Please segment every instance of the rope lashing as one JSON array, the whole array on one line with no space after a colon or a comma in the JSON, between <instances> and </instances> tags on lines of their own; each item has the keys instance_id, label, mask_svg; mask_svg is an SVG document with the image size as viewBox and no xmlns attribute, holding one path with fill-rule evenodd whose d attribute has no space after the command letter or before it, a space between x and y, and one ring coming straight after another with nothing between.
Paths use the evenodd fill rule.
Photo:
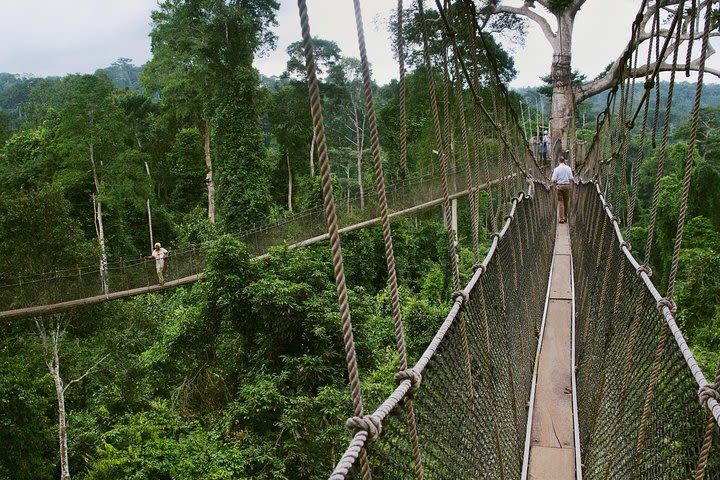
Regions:
<instances>
[{"instance_id":1,"label":"rope lashing","mask_svg":"<svg viewBox=\"0 0 720 480\"><path fill-rule=\"evenodd\" d=\"M368 441L372 442L378 438L382 431L382 421L374 415L365 415L361 416L356 416L349 418L346 422L346 427L356 430L364 430L368 432Z\"/></svg>"},{"instance_id":2,"label":"rope lashing","mask_svg":"<svg viewBox=\"0 0 720 480\"><path fill-rule=\"evenodd\" d=\"M467 304L469 297L468 293L463 290L457 290L453 292L452 297L456 299L456 300L460 299L462 305Z\"/></svg>"},{"instance_id":3,"label":"rope lashing","mask_svg":"<svg viewBox=\"0 0 720 480\"><path fill-rule=\"evenodd\" d=\"M620 249L626 248L628 251L632 251L632 247L630 243L626 241L622 241L620 244Z\"/></svg>"},{"instance_id":4,"label":"rope lashing","mask_svg":"<svg viewBox=\"0 0 720 480\"><path fill-rule=\"evenodd\" d=\"M708 401L711 398L720 403L720 394L714 385L708 384L700 387L698 393L700 406L709 410Z\"/></svg>"},{"instance_id":5,"label":"rope lashing","mask_svg":"<svg viewBox=\"0 0 720 480\"><path fill-rule=\"evenodd\" d=\"M668 308L674 316L677 311L677 307L675 303L671 300L667 298L662 298L657 301L656 307L661 314L662 314L664 308Z\"/></svg>"},{"instance_id":6,"label":"rope lashing","mask_svg":"<svg viewBox=\"0 0 720 480\"><path fill-rule=\"evenodd\" d=\"M640 265L640 266L636 268L636 273L639 278L643 272L644 273L649 277L652 277L652 270L649 266L645 265Z\"/></svg>"},{"instance_id":7,"label":"rope lashing","mask_svg":"<svg viewBox=\"0 0 720 480\"><path fill-rule=\"evenodd\" d=\"M482 263L476 263L472 265L472 269L475 271L477 271L479 270L481 275L485 273L487 269L486 270L486 266Z\"/></svg>"},{"instance_id":8,"label":"rope lashing","mask_svg":"<svg viewBox=\"0 0 720 480\"><path fill-rule=\"evenodd\" d=\"M319 83L317 78L315 57L310 29L306 0L298 0L298 7L310 97L311 115L315 134L319 160L323 195L323 204L330 240L337 296L341 314L343 337L355 416L360 417L363 413L363 404L360 383L347 290L337 217L331 180L329 158L324 126ZM372 478L366 450L362 449L359 454L362 477L367 480Z\"/></svg>"},{"instance_id":9,"label":"rope lashing","mask_svg":"<svg viewBox=\"0 0 720 480\"><path fill-rule=\"evenodd\" d=\"M405 380L409 380L413 389L417 389L421 386L422 380L422 374L411 368L407 369L401 370L395 374L395 380L399 383Z\"/></svg>"}]
</instances>

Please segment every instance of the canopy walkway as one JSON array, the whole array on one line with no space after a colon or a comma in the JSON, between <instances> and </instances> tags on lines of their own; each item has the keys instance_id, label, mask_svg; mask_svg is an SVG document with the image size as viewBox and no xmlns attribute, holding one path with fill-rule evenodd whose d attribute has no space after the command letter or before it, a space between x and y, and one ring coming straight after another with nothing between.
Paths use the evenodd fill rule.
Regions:
<instances>
[{"instance_id":1,"label":"canopy walkway","mask_svg":"<svg viewBox=\"0 0 720 480\"><path fill-rule=\"evenodd\" d=\"M202 245L192 245L171 252L169 272L163 285L158 284L153 260L141 258L110 263L105 271L97 264L21 277L0 286L0 319L27 316L48 314L70 308L164 290L194 282L200 278L205 264ZM315 208L252 229L239 235L259 260L265 258L269 248L282 244L294 249L329 239L327 232L323 233L324 225L322 208ZM398 218L436 207L442 203L441 183L435 174L426 173L406 179L390 186L388 198L392 209L391 218ZM340 232L345 233L380 223L377 202L368 194L362 208L358 197L345 202L340 209L343 225ZM460 171L453 171L451 177L451 199L458 199L478 190L484 190L496 184L496 180L482 185L469 187Z\"/></svg>"},{"instance_id":2,"label":"canopy walkway","mask_svg":"<svg viewBox=\"0 0 720 480\"><path fill-rule=\"evenodd\" d=\"M718 427L720 420L720 368L712 383L706 379L678 327L673 299L695 152L703 73L716 0L667 4L642 2L622 61L625 68L610 93L591 145L582 157L572 148L570 160L576 167L568 224L557 224L555 195L528 145L484 37L473 1L464 1L452 12L436 0L442 23L443 52L431 54L423 1L416 1L440 177L386 190L359 1L354 1L377 198L375 206L353 216L335 204L306 0L298 0L313 124L322 180L325 232L314 231L320 222L300 216L285 224L260 229L244 236L259 258L271 244L286 242L296 247L328 239L331 248L353 411L348 413L349 441L329 478L398 479L687 479L720 478ZM369 408L364 402L342 256L341 233L375 223L382 227L399 368L396 387L381 404ZM442 204L454 290L452 307L423 354L411 360L406 349L390 219ZM665 296L654 285L649 267L672 108L672 93L682 41L700 49L697 86L674 251ZM648 139L659 144L658 166L643 260L636 259L625 237L632 227L640 168ZM83 303L139 294L195 280L203 267L200 255L163 287L117 283L118 291L97 293L97 275L69 301ZM467 196L471 214L473 273L464 288L460 283L456 236L452 229L451 200ZM0 317L53 311L64 294L50 293L38 300L20 293L3 297L3 308L20 308L24 313L1 312ZM649 99L665 66L670 66L670 87L661 124L659 100L655 102L654 123L649 127ZM404 45L399 40L401 143L406 147L403 91ZM494 233L489 251L482 258L477 235L484 220ZM627 72L646 71L642 98L634 98L634 81ZM629 139L641 111L640 147L630 156ZM481 218L478 191L490 189L488 218ZM644 60L637 49L641 35L654 40ZM402 5L399 1L398 38L402 39ZM461 168L453 174L450 159L458 157ZM144 265L136 277L153 276ZM461 44L457 39L462 26L468 34ZM489 65L481 65L477 52L483 52ZM552 78L556 88L570 79ZM277 234L284 227L296 236Z\"/></svg>"}]
</instances>

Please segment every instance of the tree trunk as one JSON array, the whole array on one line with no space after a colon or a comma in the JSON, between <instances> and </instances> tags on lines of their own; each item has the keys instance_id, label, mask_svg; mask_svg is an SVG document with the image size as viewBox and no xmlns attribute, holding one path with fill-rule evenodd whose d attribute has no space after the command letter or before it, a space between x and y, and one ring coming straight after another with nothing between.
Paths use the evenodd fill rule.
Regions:
<instances>
[{"instance_id":1,"label":"tree trunk","mask_svg":"<svg viewBox=\"0 0 720 480\"><path fill-rule=\"evenodd\" d=\"M58 341L59 341L57 333L52 335L53 361L48 367L53 377L56 390L58 409L59 443L61 471L60 480L70 480L69 464L68 459L67 434L66 414L63 384L59 369Z\"/></svg>"},{"instance_id":2,"label":"tree trunk","mask_svg":"<svg viewBox=\"0 0 720 480\"><path fill-rule=\"evenodd\" d=\"M59 363L59 349L60 325L58 321L50 336L50 340L52 352L49 352L47 335L43 324L37 320L34 320L39 334L45 356L44 360L47 367L53 378L56 392L56 397L58 409L58 428L59 442L60 464L61 469L60 474L60 480L70 480L69 464L68 459L67 435L66 412L64 394L65 388L60 374Z\"/></svg>"},{"instance_id":3,"label":"tree trunk","mask_svg":"<svg viewBox=\"0 0 720 480\"><path fill-rule=\"evenodd\" d=\"M150 246L151 252L154 247L152 220L150 201L147 197L146 203L148 219L149 237L150 242ZM149 167L147 162L144 162L146 171L150 179L151 177Z\"/></svg>"},{"instance_id":4,"label":"tree trunk","mask_svg":"<svg viewBox=\"0 0 720 480\"><path fill-rule=\"evenodd\" d=\"M288 173L288 208L290 212L293 212L293 180L292 169L290 160L288 152L286 154L286 158Z\"/></svg>"},{"instance_id":5,"label":"tree trunk","mask_svg":"<svg viewBox=\"0 0 720 480\"><path fill-rule=\"evenodd\" d=\"M550 138L551 142L548 148L548 154L552 162L556 162L559 155L568 150L568 137L575 104L571 73L571 49L574 14L566 13L557 16L558 29L551 68L551 75L553 87L550 126Z\"/></svg>"},{"instance_id":6,"label":"tree trunk","mask_svg":"<svg viewBox=\"0 0 720 480\"><path fill-rule=\"evenodd\" d=\"M212 162L210 151L210 128L209 119L205 118L204 121L204 157L207 171L206 172L206 180L208 195L208 218L211 225L215 225L215 193Z\"/></svg>"},{"instance_id":7,"label":"tree trunk","mask_svg":"<svg viewBox=\"0 0 720 480\"><path fill-rule=\"evenodd\" d=\"M313 134L311 142L310 151L310 172L311 178L315 176L314 150L316 137L314 129L313 130Z\"/></svg>"},{"instance_id":8,"label":"tree trunk","mask_svg":"<svg viewBox=\"0 0 720 480\"><path fill-rule=\"evenodd\" d=\"M360 206L363 210L365 206L364 191L362 176L362 159L364 144L365 117L363 118L362 125L360 125L358 114L358 109L356 106L354 109L356 136L356 154L358 177L358 184L360 199Z\"/></svg>"},{"instance_id":9,"label":"tree trunk","mask_svg":"<svg viewBox=\"0 0 720 480\"><path fill-rule=\"evenodd\" d=\"M100 193L100 189L101 183L97 171L94 156L94 144L90 142L89 147L90 158L92 169L93 179L95 191L92 195L93 208L95 228L100 248L101 257L100 260L100 266L101 286L103 294L107 294L109 290L107 270L107 255L104 234L104 229L102 217L102 202L95 196Z\"/></svg>"}]
</instances>

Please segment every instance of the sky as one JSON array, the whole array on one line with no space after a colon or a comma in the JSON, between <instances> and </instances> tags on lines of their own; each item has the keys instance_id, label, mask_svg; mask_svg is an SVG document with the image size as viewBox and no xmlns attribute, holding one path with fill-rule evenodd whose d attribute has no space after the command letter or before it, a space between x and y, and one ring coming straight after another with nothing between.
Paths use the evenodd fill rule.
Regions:
<instances>
[{"instance_id":1,"label":"sky","mask_svg":"<svg viewBox=\"0 0 720 480\"><path fill-rule=\"evenodd\" d=\"M129 58L138 66L150 59L150 12L158 5L156 0L0 0L0 31L5 41L0 44L0 71L37 76L62 75L69 73L91 73L123 56ZM629 38L630 27L640 0L588 0L577 16L574 30L573 67L592 79L621 53ZM391 40L387 32L386 21L397 2L386 0L362 0L369 59L372 65L375 82L383 84L397 77L397 64L392 55ZM311 31L314 36L335 40L346 56L359 56L351 0L308 0ZM531 24L523 46L503 43L515 58L518 74L511 87L534 86L541 84L539 77L548 73L552 55L546 40L538 28ZM287 45L301 39L296 0L281 0L277 27L273 28L278 38L277 49L256 60L255 65L264 75L279 75L284 71L287 58L285 51ZM522 0L509 0L507 4L521 4ZM720 64L720 59L713 59L713 65Z\"/></svg>"}]
</instances>

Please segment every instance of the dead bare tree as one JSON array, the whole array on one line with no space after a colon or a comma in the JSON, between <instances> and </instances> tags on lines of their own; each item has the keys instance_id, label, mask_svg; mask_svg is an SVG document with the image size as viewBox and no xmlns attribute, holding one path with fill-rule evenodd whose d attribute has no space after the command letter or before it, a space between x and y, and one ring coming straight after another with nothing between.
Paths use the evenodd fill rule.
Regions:
<instances>
[{"instance_id":1,"label":"dead bare tree","mask_svg":"<svg viewBox=\"0 0 720 480\"><path fill-rule=\"evenodd\" d=\"M59 342L63 332L61 328L61 317L56 317L52 322L49 338L42 320L35 319L35 323L41 342L45 363L54 381L58 410L59 448L61 469L60 474L60 480L71 480L68 460L67 429L65 398L65 393L70 386L81 381L95 370L99 364L107 358L109 354L104 355L81 375L64 385L60 371Z\"/></svg>"}]
</instances>

